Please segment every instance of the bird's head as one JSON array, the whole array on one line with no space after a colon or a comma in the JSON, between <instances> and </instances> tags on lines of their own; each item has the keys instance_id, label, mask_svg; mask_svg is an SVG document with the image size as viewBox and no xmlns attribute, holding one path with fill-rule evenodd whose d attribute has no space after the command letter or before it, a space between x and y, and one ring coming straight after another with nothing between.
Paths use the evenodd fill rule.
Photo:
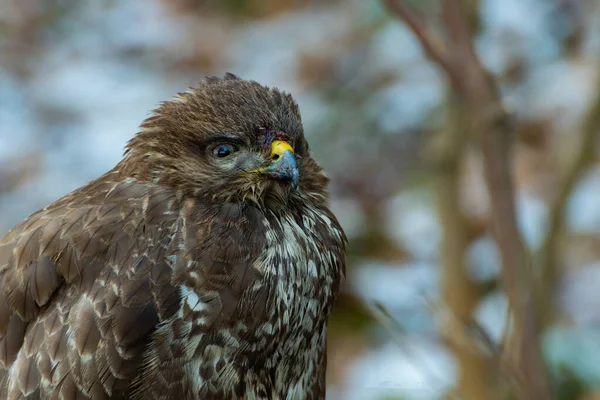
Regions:
<instances>
[{"instance_id":1,"label":"bird's head","mask_svg":"<svg viewBox=\"0 0 600 400\"><path fill-rule=\"evenodd\" d=\"M324 198L327 180L318 164L311 158L308 144L304 137L298 106L290 95L273 88L268 88L253 81L242 80L228 73L224 78L207 78L195 87L169 101L163 102L141 126L141 130L128 144L125 157L119 167L125 174L178 189L211 202L250 201L263 205L285 204L292 199L303 197Z\"/></svg>"}]
</instances>

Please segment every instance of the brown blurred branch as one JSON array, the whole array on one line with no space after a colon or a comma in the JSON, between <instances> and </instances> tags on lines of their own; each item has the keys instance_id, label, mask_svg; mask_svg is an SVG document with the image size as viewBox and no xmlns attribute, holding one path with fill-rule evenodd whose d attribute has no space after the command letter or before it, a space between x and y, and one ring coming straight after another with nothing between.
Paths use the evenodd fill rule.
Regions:
<instances>
[{"instance_id":1,"label":"brown blurred branch","mask_svg":"<svg viewBox=\"0 0 600 400\"><path fill-rule=\"evenodd\" d=\"M555 288L558 276L559 248L559 241L564 231L565 215L565 209L568 201L577 184L583 175L595 160L597 139L600 132L600 80L598 78L595 98L588 110L582 128L580 143L558 185L558 193L550 207L548 232L536 258L536 265L540 268L542 275L539 283L543 286L539 291L543 293L553 293ZM553 304L544 304L544 322L549 323L553 318Z\"/></svg>"},{"instance_id":2,"label":"brown blurred branch","mask_svg":"<svg viewBox=\"0 0 600 400\"><path fill-rule=\"evenodd\" d=\"M516 357L516 369L519 373L523 399L552 399L545 363L540 348L541 315L539 311L538 296L531 265L531 257L524 245L516 223L515 193L511 172L510 151L514 134L512 125L497 90L496 83L482 65L473 47L468 15L463 2L459 0L443 0L443 21L449 36L448 50L442 53L430 44L422 41L424 49L434 61L443 60L439 64L446 73L457 95L465 104L470 120L470 134L480 141L483 155L484 173L490 195L491 208L490 225L500 251L504 284L514 317L514 331L516 348L510 349ZM417 18L405 21L407 5L401 0L389 0L384 2L395 15L404 20L419 39L431 37L426 26Z\"/></svg>"},{"instance_id":3,"label":"brown blurred branch","mask_svg":"<svg viewBox=\"0 0 600 400\"><path fill-rule=\"evenodd\" d=\"M445 318L444 325L446 343L452 350L459 365L459 376L457 390L460 397L468 399L491 399L498 398L500 391L496 389L497 365L491 357L477 348L477 340L456 340L456 337L464 337L463 328L473 322L473 313L480 300L480 291L477 284L472 281L464 264L466 251L469 245L470 229L461 210L460 187L460 169L465 149L468 118L462 100L450 96L448 103L450 111L447 123L448 127L440 134L433 150L433 161L436 168L438 209L443 232L442 257L442 296L449 310L449 318Z\"/></svg>"},{"instance_id":4,"label":"brown blurred branch","mask_svg":"<svg viewBox=\"0 0 600 400\"><path fill-rule=\"evenodd\" d=\"M461 86L460 75L456 69L448 50L442 40L429 29L427 27L422 17L414 10L402 1L392 0L382 0L387 9L398 18L405 22L420 42L428 56L444 70L452 82L457 86Z\"/></svg>"}]
</instances>

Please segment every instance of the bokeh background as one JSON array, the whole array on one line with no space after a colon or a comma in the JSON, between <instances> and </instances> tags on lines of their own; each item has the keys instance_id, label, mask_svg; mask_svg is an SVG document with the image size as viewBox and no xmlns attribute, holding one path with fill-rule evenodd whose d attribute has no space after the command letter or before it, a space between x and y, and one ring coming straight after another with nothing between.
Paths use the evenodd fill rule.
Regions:
<instances>
[{"instance_id":1,"label":"bokeh background","mask_svg":"<svg viewBox=\"0 0 600 400\"><path fill-rule=\"evenodd\" d=\"M445 127L449 105L447 80L438 67L427 59L412 32L375 0L150 0L140 1L92 0L0 0L0 232L4 232L29 214L110 169L120 159L124 145L158 103L187 88L206 75L222 75L228 71L292 93L299 102L307 135L314 155L331 177L332 206L350 238L348 276L331 323L328 373L329 399L421 399L462 398L454 392L458 375L456 359L441 331L447 314L440 291L442 230L434 188L435 170L428 161L428 144ZM477 19L476 48L484 65L495 76L514 125L513 176L516 187L517 222L528 248L535 253L547 233L549 207L566 164L577 150L586 113L598 92L600 41L600 2L592 0L480 0L474 5ZM557 399L600 399L600 169L594 151L566 204L564 232L560 234L561 256L555 290L545 294L553 299L558 315L543 337L543 352L557 385ZM500 342L506 321L507 302L500 282L499 252L488 227L489 197L482 171L481 156L474 146L463 154L460 178L461 205L470 234L464 263L472 279L486 289L478 299L474 325L493 349ZM425 14L436 16L436 0L408 1Z\"/></svg>"}]
</instances>

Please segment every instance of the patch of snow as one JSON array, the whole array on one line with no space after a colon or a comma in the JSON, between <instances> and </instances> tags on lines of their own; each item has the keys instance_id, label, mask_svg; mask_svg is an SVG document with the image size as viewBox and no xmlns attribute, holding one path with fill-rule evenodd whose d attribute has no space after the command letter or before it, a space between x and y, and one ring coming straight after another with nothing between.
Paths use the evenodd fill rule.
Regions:
<instances>
[{"instance_id":1,"label":"patch of snow","mask_svg":"<svg viewBox=\"0 0 600 400\"><path fill-rule=\"evenodd\" d=\"M407 249L415 259L422 260L433 260L437 259L441 242L442 231L436 211L433 204L423 192L416 191L414 192L403 192L391 200L387 206L387 214L388 216L386 229L391 237L396 239L400 245Z\"/></svg>"},{"instance_id":2,"label":"patch of snow","mask_svg":"<svg viewBox=\"0 0 600 400\"><path fill-rule=\"evenodd\" d=\"M433 316L429 306L439 298L439 278L438 267L434 264L419 262L407 263L400 265L385 264L375 261L366 261L354 267L349 282L354 291L369 304L377 302L384 306L389 313L406 329L421 331L434 329Z\"/></svg>"},{"instance_id":3,"label":"patch of snow","mask_svg":"<svg viewBox=\"0 0 600 400\"><path fill-rule=\"evenodd\" d=\"M402 347L395 343L388 343L362 356L350 367L347 375L346 384L343 390L345 394L344 399L351 400L363 400L382 399L396 396L404 399L423 400L435 400L443 398L443 394L449 390L455 381L455 363L447 350L437 343L411 336Z\"/></svg>"}]
</instances>

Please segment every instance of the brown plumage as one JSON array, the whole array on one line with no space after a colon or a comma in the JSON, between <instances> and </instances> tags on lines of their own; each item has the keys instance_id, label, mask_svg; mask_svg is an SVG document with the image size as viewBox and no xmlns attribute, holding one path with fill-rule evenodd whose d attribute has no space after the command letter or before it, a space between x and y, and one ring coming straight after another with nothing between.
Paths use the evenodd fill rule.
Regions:
<instances>
[{"instance_id":1,"label":"brown plumage","mask_svg":"<svg viewBox=\"0 0 600 400\"><path fill-rule=\"evenodd\" d=\"M223 78L208 78L190 90L163 104L141 125L141 130L129 143L123 160L111 171L27 218L0 240L0 399L321 399L325 397L326 337L327 320L344 271L346 237L327 205L327 179L309 153L296 103L289 95L228 74Z\"/></svg>"}]
</instances>

